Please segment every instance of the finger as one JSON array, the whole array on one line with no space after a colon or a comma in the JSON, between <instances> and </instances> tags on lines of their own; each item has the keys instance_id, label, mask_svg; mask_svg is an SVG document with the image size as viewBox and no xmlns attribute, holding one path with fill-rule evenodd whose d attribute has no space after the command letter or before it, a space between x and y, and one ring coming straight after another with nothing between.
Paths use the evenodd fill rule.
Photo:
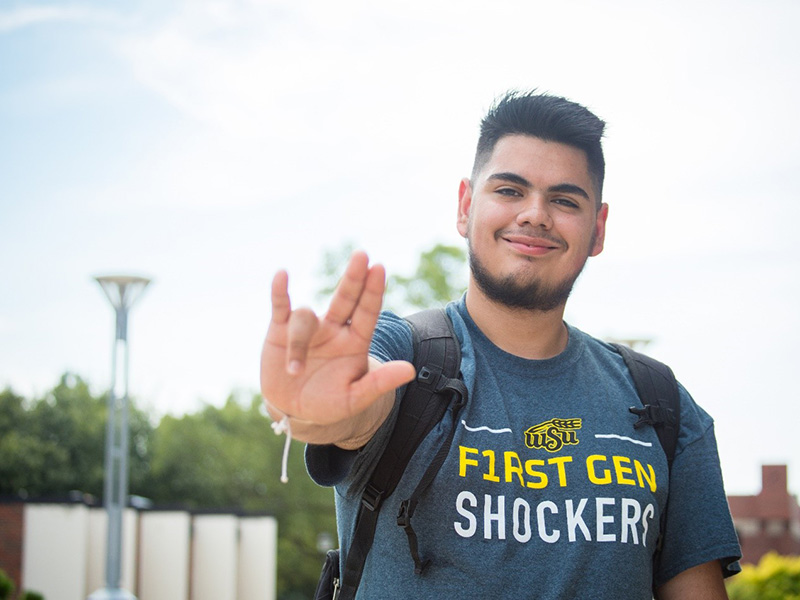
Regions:
<instances>
[{"instance_id":1,"label":"finger","mask_svg":"<svg viewBox=\"0 0 800 600\"><path fill-rule=\"evenodd\" d=\"M272 305L272 321L278 324L284 324L288 321L291 314L291 304L288 292L288 272L281 270L276 273L273 279L271 291Z\"/></svg>"},{"instance_id":2,"label":"finger","mask_svg":"<svg viewBox=\"0 0 800 600\"><path fill-rule=\"evenodd\" d=\"M335 290L326 316L327 320L339 325L344 325L350 319L362 293L369 270L367 254L363 252L359 251L353 253L342 277Z\"/></svg>"},{"instance_id":3,"label":"finger","mask_svg":"<svg viewBox=\"0 0 800 600\"><path fill-rule=\"evenodd\" d=\"M372 266L369 270L362 294L351 316L351 329L365 340L371 340L382 306L385 289L385 268L380 264Z\"/></svg>"},{"instance_id":4,"label":"finger","mask_svg":"<svg viewBox=\"0 0 800 600\"><path fill-rule=\"evenodd\" d=\"M415 367L410 363L400 360L387 362L373 369L351 385L351 395L353 402L352 407L353 413L358 413L378 397L403 385L414 379L416 375Z\"/></svg>"},{"instance_id":5,"label":"finger","mask_svg":"<svg viewBox=\"0 0 800 600\"><path fill-rule=\"evenodd\" d=\"M304 368L310 342L319 327L319 320L312 310L305 308L300 308L290 313L287 338L287 372L293 375L299 374Z\"/></svg>"}]
</instances>

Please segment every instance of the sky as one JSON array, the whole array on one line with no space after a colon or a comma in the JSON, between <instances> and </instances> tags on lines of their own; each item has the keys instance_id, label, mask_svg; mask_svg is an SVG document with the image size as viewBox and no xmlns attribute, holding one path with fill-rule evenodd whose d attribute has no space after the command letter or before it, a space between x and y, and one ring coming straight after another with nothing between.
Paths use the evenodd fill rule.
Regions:
<instances>
[{"instance_id":1,"label":"sky","mask_svg":"<svg viewBox=\"0 0 800 600\"><path fill-rule=\"evenodd\" d=\"M351 242L392 273L410 275L420 252L437 243L463 244L455 229L458 183L470 170L480 117L505 90L537 88L581 102L607 121L605 200L611 205L605 251L589 261L568 305L566 320L597 337L649 339L648 353L668 363L699 404L714 417L728 493L757 494L762 464L789 464L790 489L800 493L800 453L795 376L798 355L800 276L800 200L795 182L800 171L800 35L800 4L790 0L548 2L496 0L289 1L135 0L124 2L3 2L0 11L0 383L29 398L46 393L66 371L79 374L99 393L110 385L114 314L93 276L120 273L153 278L130 314L130 390L137 403L157 415L182 413L258 391L259 351L270 318L269 287L275 270L287 268L294 303L316 306L323 253Z\"/></svg>"}]
</instances>

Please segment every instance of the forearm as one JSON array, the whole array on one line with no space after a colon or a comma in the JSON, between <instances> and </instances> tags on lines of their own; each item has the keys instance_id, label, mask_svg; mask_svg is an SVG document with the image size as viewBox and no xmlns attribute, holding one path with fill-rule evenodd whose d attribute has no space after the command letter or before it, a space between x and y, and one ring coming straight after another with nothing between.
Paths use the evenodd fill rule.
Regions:
<instances>
[{"instance_id":1,"label":"forearm","mask_svg":"<svg viewBox=\"0 0 800 600\"><path fill-rule=\"evenodd\" d=\"M728 597L724 583L720 561L714 560L686 570L660 586L656 592L656 600L727 600Z\"/></svg>"}]
</instances>

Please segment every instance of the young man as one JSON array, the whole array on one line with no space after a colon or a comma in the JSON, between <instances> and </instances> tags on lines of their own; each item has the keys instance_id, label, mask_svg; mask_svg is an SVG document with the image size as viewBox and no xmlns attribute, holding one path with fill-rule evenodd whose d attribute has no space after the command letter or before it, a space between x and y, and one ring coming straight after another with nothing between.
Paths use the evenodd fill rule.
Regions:
<instances>
[{"instance_id":1,"label":"young man","mask_svg":"<svg viewBox=\"0 0 800 600\"><path fill-rule=\"evenodd\" d=\"M604 162L601 145L604 123L581 105L554 96L510 93L496 104L484 119L471 178L460 183L457 228L469 246L471 274L466 295L446 308L462 349L461 369L469 394L445 462L414 516L422 550L434 559L422 575L414 575L405 532L396 525L396 510L382 510L357 598L566 598L650 599L726 599L723 577L735 573L740 552L724 494L711 418L680 387L681 427L671 472L653 427L633 428L636 417L627 409L640 403L624 360L611 346L563 323L566 300L588 257L602 252L608 208L602 201ZM335 485L341 547L346 555L363 489L391 431L404 384L414 378L412 338L408 324L390 313L379 314L384 288L384 270L356 252L324 316L290 306L286 272L277 273L273 283L273 313L262 356L262 389L271 417L289 422L293 436L309 443L306 461L312 478L324 485ZM453 424L446 416L421 443L394 495L408 498ZM662 513L666 515L663 547L656 553Z\"/></svg>"}]
</instances>

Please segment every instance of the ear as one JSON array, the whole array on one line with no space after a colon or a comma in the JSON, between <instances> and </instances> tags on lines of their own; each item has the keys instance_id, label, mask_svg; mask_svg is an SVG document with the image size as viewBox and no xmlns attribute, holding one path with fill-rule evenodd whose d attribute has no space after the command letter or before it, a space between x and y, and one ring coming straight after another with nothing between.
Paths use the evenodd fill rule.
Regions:
<instances>
[{"instance_id":1,"label":"ear","mask_svg":"<svg viewBox=\"0 0 800 600\"><path fill-rule=\"evenodd\" d=\"M593 235L593 243L589 255L593 257L601 253L604 247L605 234L606 230L606 223L608 215L608 205L603 202L597 212Z\"/></svg>"},{"instance_id":2,"label":"ear","mask_svg":"<svg viewBox=\"0 0 800 600\"><path fill-rule=\"evenodd\" d=\"M470 180L467 177L461 180L459 187L459 200L458 205L457 228L461 236L466 238L468 234L468 226L472 200L472 193Z\"/></svg>"}]
</instances>

